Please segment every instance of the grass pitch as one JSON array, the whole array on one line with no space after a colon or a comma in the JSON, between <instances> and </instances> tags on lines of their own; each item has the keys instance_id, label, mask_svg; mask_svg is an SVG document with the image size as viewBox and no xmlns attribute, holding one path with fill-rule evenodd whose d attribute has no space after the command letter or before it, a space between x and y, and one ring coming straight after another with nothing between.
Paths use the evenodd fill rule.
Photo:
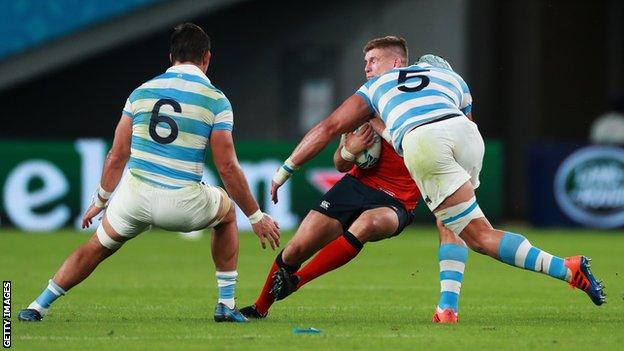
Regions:
<instances>
[{"instance_id":1,"label":"grass pitch","mask_svg":"<svg viewBox=\"0 0 624 351\"><path fill-rule=\"evenodd\" d=\"M513 268L472 252L469 256L461 297L460 325L434 325L430 321L438 296L437 235L432 227L409 229L397 238L366 245L360 256L345 267L313 281L285 300L275 304L267 319L246 324L216 324L212 319L216 296L216 285L210 253L210 235L198 241L183 240L176 234L154 231L145 233L128 243L115 255L103 263L90 278L57 301L42 323L19 323L16 314L45 288L47 280L76 246L87 240L87 235L69 231L41 234L26 234L13 231L0 231L0 278L12 281L13 349L18 350L304 350L493 350L566 349L621 350L624 344L624 233L571 230L519 230L537 246L558 255L584 254L593 257L593 272L606 283L609 302L601 307L595 307L584 293L567 288L564 283L542 275ZM237 301L240 308L254 301L276 252L260 249L256 236L244 232L241 236ZM293 334L295 327L321 329L321 334ZM283 242L291 236L286 233Z\"/></svg>"}]
</instances>

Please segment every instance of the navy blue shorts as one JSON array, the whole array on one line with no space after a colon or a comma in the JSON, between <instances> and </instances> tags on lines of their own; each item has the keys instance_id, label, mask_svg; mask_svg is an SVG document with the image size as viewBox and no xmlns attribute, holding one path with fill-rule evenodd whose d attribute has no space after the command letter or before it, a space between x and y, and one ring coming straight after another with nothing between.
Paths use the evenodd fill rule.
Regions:
<instances>
[{"instance_id":1,"label":"navy blue shorts","mask_svg":"<svg viewBox=\"0 0 624 351\"><path fill-rule=\"evenodd\" d=\"M345 232L351 225L364 211L376 208L387 207L395 211L398 217L399 224L397 229L391 236L398 235L404 228L412 222L414 218L413 214L407 211L402 203L393 197L382 191L369 187L351 175L347 174L327 192L313 209L318 212L335 219L341 223Z\"/></svg>"}]
</instances>

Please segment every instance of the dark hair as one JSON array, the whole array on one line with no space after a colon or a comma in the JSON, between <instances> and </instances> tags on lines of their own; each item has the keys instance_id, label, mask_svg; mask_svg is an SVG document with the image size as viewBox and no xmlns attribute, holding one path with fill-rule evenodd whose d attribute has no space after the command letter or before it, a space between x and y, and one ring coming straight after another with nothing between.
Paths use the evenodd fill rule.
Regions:
<instances>
[{"instance_id":1,"label":"dark hair","mask_svg":"<svg viewBox=\"0 0 624 351\"><path fill-rule=\"evenodd\" d=\"M210 38L204 31L202 28L192 23L183 23L174 27L174 30L171 36L170 49L172 63L177 61L180 62L191 62L201 64L203 60L203 55L210 50Z\"/></svg>"},{"instance_id":2,"label":"dark hair","mask_svg":"<svg viewBox=\"0 0 624 351\"><path fill-rule=\"evenodd\" d=\"M408 61L408 50L407 43L405 39L394 36L385 36L387 37L377 38L370 41L364 46L363 51L365 54L369 51L376 48L383 49L392 49L397 55L401 57L406 65Z\"/></svg>"}]
</instances>

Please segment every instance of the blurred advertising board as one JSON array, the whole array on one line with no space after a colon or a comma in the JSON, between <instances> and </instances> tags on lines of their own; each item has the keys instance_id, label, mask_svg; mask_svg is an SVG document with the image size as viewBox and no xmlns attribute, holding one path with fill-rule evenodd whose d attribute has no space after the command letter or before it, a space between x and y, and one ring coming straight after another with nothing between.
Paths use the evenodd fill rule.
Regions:
<instances>
[{"instance_id":1,"label":"blurred advertising board","mask_svg":"<svg viewBox=\"0 0 624 351\"><path fill-rule=\"evenodd\" d=\"M624 228L624 148L605 145L583 145L563 143L540 143L531 146L529 163L530 201L530 221L537 226L581 226L593 228Z\"/></svg>"},{"instance_id":2,"label":"blurred advertising board","mask_svg":"<svg viewBox=\"0 0 624 351\"><path fill-rule=\"evenodd\" d=\"M0 226L14 227L27 231L47 231L65 227L79 227L81 215L88 207L99 181L105 157L110 143L102 139L81 139L73 141L0 141ZM263 209L279 222L283 230L294 229L310 208L314 206L324 192L343 176L333 169L332 156L337 144L332 144L300 170L280 190L280 201L275 205L270 202L269 190L272 177L275 171L294 148L295 142L255 142L248 141L236 143L237 154L252 191ZM502 149L499 141L486 142L486 155L478 193L480 205L492 220L500 219L502 204ZM221 183L208 155L203 180L210 185ZM416 212L417 221L433 223L433 217L422 203L418 205ZM237 209L238 222L241 230L250 229L249 223L241 211Z\"/></svg>"}]
</instances>

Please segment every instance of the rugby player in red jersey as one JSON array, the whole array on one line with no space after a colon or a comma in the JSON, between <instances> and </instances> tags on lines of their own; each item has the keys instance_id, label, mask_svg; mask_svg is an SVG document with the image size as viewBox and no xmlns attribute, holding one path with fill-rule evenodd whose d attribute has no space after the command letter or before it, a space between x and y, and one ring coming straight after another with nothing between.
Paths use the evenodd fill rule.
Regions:
<instances>
[{"instance_id":1,"label":"rugby player in red jersey","mask_svg":"<svg viewBox=\"0 0 624 351\"><path fill-rule=\"evenodd\" d=\"M281 300L312 280L347 263L359 254L365 242L382 240L399 234L413 219L413 211L420 196L420 192L405 166L403 160L386 140L381 139L381 151L379 159L373 167L365 169L357 167L354 162L355 156L372 145L375 134L384 135L384 123L377 117L354 133L347 133L334 154L334 165L340 172L349 172L330 189L304 219L294 236L276 258L269 272L263 288L255 303L240 310L247 318L265 318L274 300ZM408 49L404 39L391 36L372 40L364 47L367 80L393 68L406 66L408 62ZM434 316L434 321L452 323L457 321L457 309L461 279L458 283L442 285L440 302ZM439 225L441 247L453 246L452 254L461 256L454 265L454 270L461 269L462 276L467 253L464 242L443 226ZM440 261L452 262L453 257L446 257L441 253ZM315 257L303 267L300 266L316 253Z\"/></svg>"}]
</instances>

